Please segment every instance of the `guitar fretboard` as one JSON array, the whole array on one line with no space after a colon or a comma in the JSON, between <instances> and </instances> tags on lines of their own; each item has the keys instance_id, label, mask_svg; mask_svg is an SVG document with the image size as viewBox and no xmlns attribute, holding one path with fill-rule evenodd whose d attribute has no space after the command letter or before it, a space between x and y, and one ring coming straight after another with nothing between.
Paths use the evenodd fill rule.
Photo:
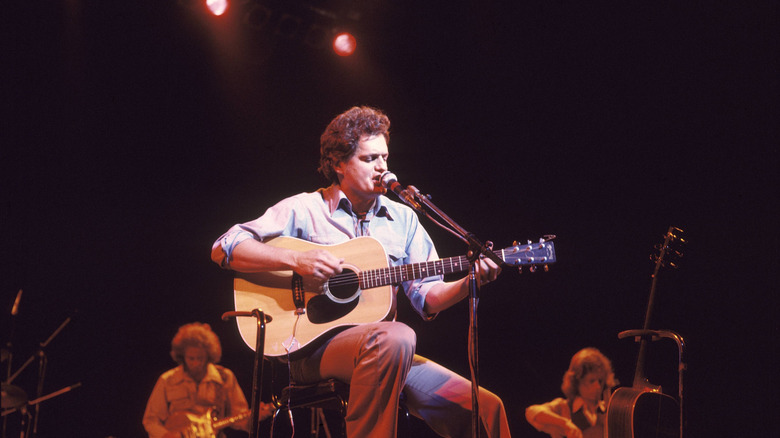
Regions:
<instances>
[{"instance_id":1,"label":"guitar fretboard","mask_svg":"<svg viewBox=\"0 0 780 438\"><path fill-rule=\"evenodd\" d=\"M416 279L465 271L469 268L469 263L467 257L463 256L459 256L433 261L424 262L371 270L363 271L359 273L360 288L366 289L394 284Z\"/></svg>"}]
</instances>

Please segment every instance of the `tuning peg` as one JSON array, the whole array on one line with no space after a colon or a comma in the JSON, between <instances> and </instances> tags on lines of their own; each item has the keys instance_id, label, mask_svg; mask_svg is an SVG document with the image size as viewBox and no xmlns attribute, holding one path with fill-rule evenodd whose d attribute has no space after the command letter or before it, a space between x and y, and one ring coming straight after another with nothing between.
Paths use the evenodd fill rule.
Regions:
<instances>
[{"instance_id":1,"label":"tuning peg","mask_svg":"<svg viewBox=\"0 0 780 438\"><path fill-rule=\"evenodd\" d=\"M544 272L549 272L549 265L547 264L546 264L543 266Z\"/></svg>"},{"instance_id":2,"label":"tuning peg","mask_svg":"<svg viewBox=\"0 0 780 438\"><path fill-rule=\"evenodd\" d=\"M536 265L530 265L529 270L532 273L536 272L537 268Z\"/></svg>"}]
</instances>

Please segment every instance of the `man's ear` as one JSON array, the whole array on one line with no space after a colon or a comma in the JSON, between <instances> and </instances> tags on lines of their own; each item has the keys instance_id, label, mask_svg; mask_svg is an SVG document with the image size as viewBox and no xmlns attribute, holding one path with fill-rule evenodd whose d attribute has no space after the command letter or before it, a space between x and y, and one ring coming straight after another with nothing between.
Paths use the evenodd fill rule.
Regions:
<instances>
[{"instance_id":1,"label":"man's ear","mask_svg":"<svg viewBox=\"0 0 780 438\"><path fill-rule=\"evenodd\" d=\"M335 164L334 164L333 168L337 175L343 176L344 174L344 162L342 161L340 161Z\"/></svg>"}]
</instances>

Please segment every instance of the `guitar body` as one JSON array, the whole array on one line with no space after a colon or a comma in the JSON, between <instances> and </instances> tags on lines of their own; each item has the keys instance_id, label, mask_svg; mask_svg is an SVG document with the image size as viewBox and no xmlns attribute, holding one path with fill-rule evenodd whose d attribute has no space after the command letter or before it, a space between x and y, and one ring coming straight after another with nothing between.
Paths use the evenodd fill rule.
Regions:
<instances>
[{"instance_id":1,"label":"guitar body","mask_svg":"<svg viewBox=\"0 0 780 438\"><path fill-rule=\"evenodd\" d=\"M606 436L610 438L680 438L680 414L678 402L671 396L658 392L634 388L619 388L612 394L607 411L606 426Z\"/></svg>"},{"instance_id":2,"label":"guitar body","mask_svg":"<svg viewBox=\"0 0 780 438\"><path fill-rule=\"evenodd\" d=\"M387 285L359 291L359 295L349 302L337 303L318 292L304 291L305 313L298 315L293 293L293 271L271 271L251 274L239 273L234 282L234 294L236 311L249 311L258 308L273 319L266 325L265 356L287 356L287 347L292 352L304 347L322 335L358 324L378 322L392 317L395 306L395 297L391 286ZM347 273L388 267L388 258L380 241L370 237L359 237L340 244L327 246L289 237L278 237L266 243L272 246L302 251L317 249L326 249L334 255L345 260L343 268ZM255 348L257 324L254 318L237 318L238 328L245 343L251 348Z\"/></svg>"},{"instance_id":3,"label":"guitar body","mask_svg":"<svg viewBox=\"0 0 780 438\"><path fill-rule=\"evenodd\" d=\"M181 411L171 414L165 423L165 428L169 431L176 432L183 438L217 438L220 430L230 426L251 416L251 411L247 410L237 415L218 420L214 417L215 410L210 408L203 413L196 411ZM261 421L271 415L273 411L273 405L263 403L260 407L259 419Z\"/></svg>"},{"instance_id":4,"label":"guitar body","mask_svg":"<svg viewBox=\"0 0 780 438\"><path fill-rule=\"evenodd\" d=\"M212 410L210 409L201 415L195 412L183 411L176 412L170 415L165 424L166 429L172 432L176 432L181 436L187 438L216 438L216 432L212 426Z\"/></svg>"}]
</instances>

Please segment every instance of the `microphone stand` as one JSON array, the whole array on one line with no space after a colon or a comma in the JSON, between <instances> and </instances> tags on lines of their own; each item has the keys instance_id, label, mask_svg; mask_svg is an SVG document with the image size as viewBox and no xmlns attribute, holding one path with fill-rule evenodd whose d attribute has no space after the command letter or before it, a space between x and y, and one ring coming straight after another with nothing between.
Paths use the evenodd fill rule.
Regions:
<instances>
[{"instance_id":1,"label":"microphone stand","mask_svg":"<svg viewBox=\"0 0 780 438\"><path fill-rule=\"evenodd\" d=\"M6 345L6 352L8 361L6 371L4 383L10 384L11 380L13 359L14 338L16 330L16 318L18 314L19 306L23 291L22 289L19 289L11 310L11 318L10 333ZM4 417L2 423L2 432L1 437L5 438L7 429L7 418Z\"/></svg>"},{"instance_id":2,"label":"microphone stand","mask_svg":"<svg viewBox=\"0 0 780 438\"><path fill-rule=\"evenodd\" d=\"M41 343L37 352L28 358L26 362L12 375L9 378L7 383L10 384L37 356L39 364L38 377L36 396L39 400L43 394L43 386L46 368L47 360L45 349L48 345L64 328L70 321L72 317L67 317L54 332L50 335L48 339ZM37 435L37 428L40 409L40 404L36 402L33 415L32 434L33 437Z\"/></svg>"},{"instance_id":3,"label":"microphone stand","mask_svg":"<svg viewBox=\"0 0 780 438\"><path fill-rule=\"evenodd\" d=\"M230 311L223 313L222 320L225 321L232 317L252 317L256 318L257 326L255 349L251 403L251 423L249 437L254 438L258 437L259 423L259 414L262 392L264 351L266 323L271 322L273 318L269 315L266 315L259 307L250 311Z\"/></svg>"},{"instance_id":4,"label":"microphone stand","mask_svg":"<svg viewBox=\"0 0 780 438\"><path fill-rule=\"evenodd\" d=\"M479 397L478 342L478 318L477 310L479 298L478 296L479 284L476 262L478 258L485 257L489 258L502 267L506 263L492 251L492 242L483 243L472 234L464 229L430 201L430 196L421 194L416 187L409 185L406 190L407 194L411 193L418 202L434 213L452 228L448 229L430 216L426 210L410 204L415 210L423 214L438 225L446 229L468 244L467 258L470 264L469 277L468 283L469 287L469 346L468 350L472 389L472 434L473 438L479 438L480 434Z\"/></svg>"}]
</instances>

